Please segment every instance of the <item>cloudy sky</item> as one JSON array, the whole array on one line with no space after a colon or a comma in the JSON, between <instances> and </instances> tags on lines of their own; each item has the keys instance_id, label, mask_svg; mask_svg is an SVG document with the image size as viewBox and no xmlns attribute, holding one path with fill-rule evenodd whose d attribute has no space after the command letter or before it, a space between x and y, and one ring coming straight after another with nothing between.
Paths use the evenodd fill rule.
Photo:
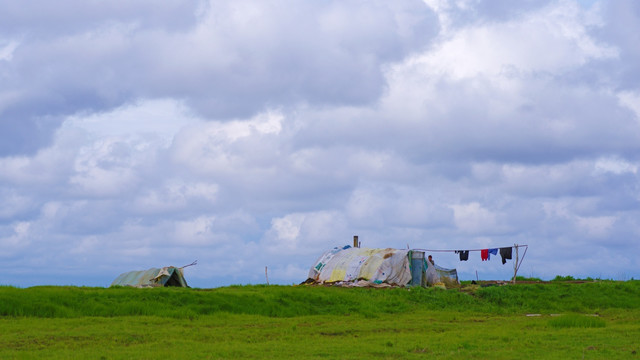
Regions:
<instances>
[{"instance_id":1,"label":"cloudy sky","mask_svg":"<svg viewBox=\"0 0 640 360\"><path fill-rule=\"evenodd\" d=\"M547 279L560 275L621 279L640 278L640 67L640 2L633 0L599 1L564 0L556 1L467 0L337 1L256 0L64 1L0 2L0 268L4 275L0 284L22 286L53 284L107 286L122 272L170 265L181 266L198 259L198 265L186 269L187 281L196 288L265 282L265 266L271 283L290 284L305 281L310 265L326 250L351 243L356 234L365 247L445 249L474 249L527 244L529 248L519 274ZM481 261L477 251L464 263L454 253L433 253L440 266L458 269L462 279L507 279L513 274L513 262Z\"/></svg>"}]
</instances>

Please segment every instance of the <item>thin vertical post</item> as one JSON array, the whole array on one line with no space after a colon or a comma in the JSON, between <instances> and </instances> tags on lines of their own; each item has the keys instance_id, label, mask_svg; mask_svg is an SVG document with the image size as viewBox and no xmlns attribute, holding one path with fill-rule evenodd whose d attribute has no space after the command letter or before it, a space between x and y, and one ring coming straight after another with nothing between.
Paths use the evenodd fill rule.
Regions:
<instances>
[{"instance_id":1,"label":"thin vertical post","mask_svg":"<svg viewBox=\"0 0 640 360\"><path fill-rule=\"evenodd\" d=\"M265 266L265 270L266 284L269 285L268 272L267 266Z\"/></svg>"},{"instance_id":2,"label":"thin vertical post","mask_svg":"<svg viewBox=\"0 0 640 360\"><path fill-rule=\"evenodd\" d=\"M356 235L354 235L353 240L353 246L354 248L358 248L359 247L358 236Z\"/></svg>"},{"instance_id":3,"label":"thin vertical post","mask_svg":"<svg viewBox=\"0 0 640 360\"><path fill-rule=\"evenodd\" d=\"M518 249L519 249L518 244L514 244L516 255L514 266L514 273L513 277L512 282L514 285L516 283L516 279L518 267L519 258L519 254Z\"/></svg>"}]
</instances>

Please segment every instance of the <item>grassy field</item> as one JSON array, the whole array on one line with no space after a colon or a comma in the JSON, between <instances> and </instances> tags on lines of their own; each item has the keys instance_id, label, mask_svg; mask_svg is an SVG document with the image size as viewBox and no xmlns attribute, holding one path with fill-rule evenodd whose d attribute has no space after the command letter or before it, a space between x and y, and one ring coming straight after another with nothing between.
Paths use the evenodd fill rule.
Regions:
<instances>
[{"instance_id":1,"label":"grassy field","mask_svg":"<svg viewBox=\"0 0 640 360\"><path fill-rule=\"evenodd\" d=\"M638 359L640 331L640 281L534 284L486 287L468 286L461 289L353 289L322 287L262 286L236 286L213 289L152 289L64 287L0 288L0 358L101 359L187 359L248 358L263 359L300 358L361 359L372 358L405 359L434 358L438 359L485 358L510 359L528 357L538 359L574 358L583 359Z\"/></svg>"}]
</instances>

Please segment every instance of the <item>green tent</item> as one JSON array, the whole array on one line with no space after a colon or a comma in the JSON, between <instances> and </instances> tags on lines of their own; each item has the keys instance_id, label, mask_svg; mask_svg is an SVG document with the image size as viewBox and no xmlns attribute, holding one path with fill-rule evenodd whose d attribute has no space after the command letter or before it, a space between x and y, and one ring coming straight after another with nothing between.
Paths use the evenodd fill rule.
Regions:
<instances>
[{"instance_id":1,"label":"green tent","mask_svg":"<svg viewBox=\"0 0 640 360\"><path fill-rule=\"evenodd\" d=\"M169 286L184 287L188 287L187 283L184 277L183 268L172 267L154 268L148 270L127 272L120 275L112 282L111 286L129 286L141 288L144 287L164 287Z\"/></svg>"}]
</instances>

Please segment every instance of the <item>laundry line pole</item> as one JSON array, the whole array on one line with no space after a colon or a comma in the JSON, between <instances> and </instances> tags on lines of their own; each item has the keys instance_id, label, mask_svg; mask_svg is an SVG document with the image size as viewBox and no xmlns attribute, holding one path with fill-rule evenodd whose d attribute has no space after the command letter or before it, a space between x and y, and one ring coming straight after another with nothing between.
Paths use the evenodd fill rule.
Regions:
<instances>
[{"instance_id":1,"label":"laundry line pole","mask_svg":"<svg viewBox=\"0 0 640 360\"><path fill-rule=\"evenodd\" d=\"M516 283L516 279L518 267L519 255L518 244L514 244L516 255L514 265L514 273L512 281L513 285L514 284Z\"/></svg>"},{"instance_id":2,"label":"laundry line pole","mask_svg":"<svg viewBox=\"0 0 640 360\"><path fill-rule=\"evenodd\" d=\"M514 246L516 250L516 260L514 264L514 276L512 280L513 284L515 284L516 280L517 273L526 255L528 249L528 245L522 245L514 244ZM520 259L519 253L519 249L520 247L524 247L524 251L522 256Z\"/></svg>"}]
</instances>

